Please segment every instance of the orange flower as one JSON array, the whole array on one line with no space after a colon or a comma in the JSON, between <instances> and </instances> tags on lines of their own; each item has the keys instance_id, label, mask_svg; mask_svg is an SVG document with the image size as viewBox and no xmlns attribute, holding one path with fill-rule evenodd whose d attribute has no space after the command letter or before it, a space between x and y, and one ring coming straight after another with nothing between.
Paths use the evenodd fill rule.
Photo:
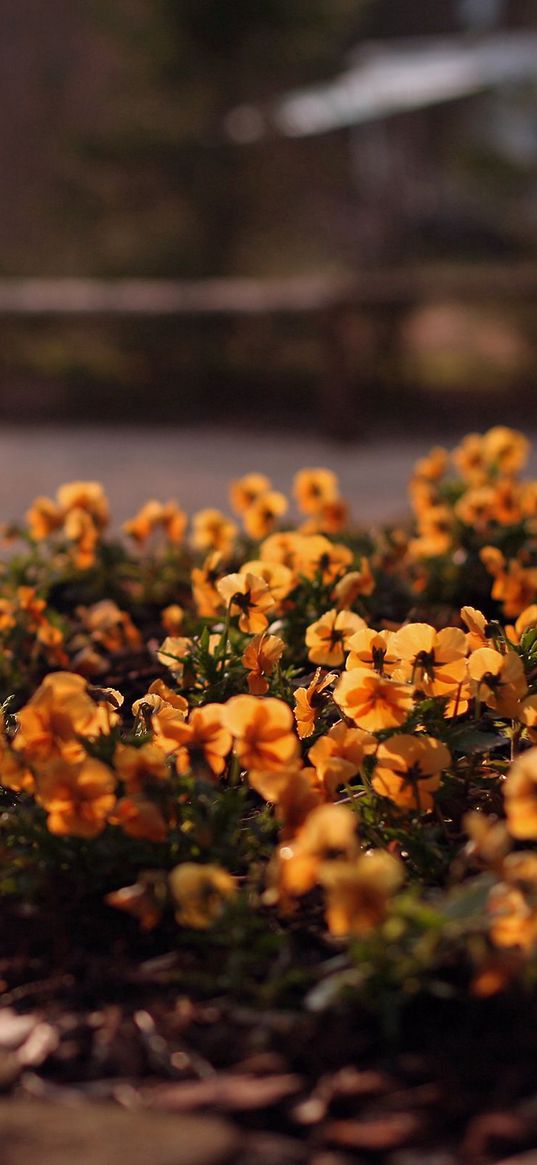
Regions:
<instances>
[{"instance_id":1,"label":"orange flower","mask_svg":"<svg viewBox=\"0 0 537 1165\"><path fill-rule=\"evenodd\" d=\"M299 738L304 739L313 733L316 720L329 696L327 689L338 678L337 673L333 672L326 673L319 667L316 671L308 687L298 687L295 691L295 703L294 712Z\"/></svg>"},{"instance_id":2,"label":"orange flower","mask_svg":"<svg viewBox=\"0 0 537 1165\"><path fill-rule=\"evenodd\" d=\"M239 574L231 574L226 576L217 583L217 589L229 610L231 617L239 615L239 628L244 632L254 634L264 631L268 624L267 612L273 612L275 604L272 595L265 581L249 573L245 575Z\"/></svg>"},{"instance_id":3,"label":"orange flower","mask_svg":"<svg viewBox=\"0 0 537 1165\"><path fill-rule=\"evenodd\" d=\"M287 596L296 583L295 577L292 571L282 563L260 560L247 561L242 567L240 573L245 574L250 573L263 580L267 583L275 603L279 605Z\"/></svg>"},{"instance_id":4,"label":"orange flower","mask_svg":"<svg viewBox=\"0 0 537 1165\"><path fill-rule=\"evenodd\" d=\"M464 712L468 706L468 695L466 681L466 636L460 628L447 627L438 632L426 623L412 623L404 626L396 633L391 641L391 650L402 659L401 668L395 673L396 677L410 680L429 696L448 697L447 715Z\"/></svg>"},{"instance_id":5,"label":"orange flower","mask_svg":"<svg viewBox=\"0 0 537 1165\"><path fill-rule=\"evenodd\" d=\"M465 436L460 444L452 453L452 460L464 478L474 484L481 484L487 477L486 460L483 439L479 434L472 433Z\"/></svg>"},{"instance_id":6,"label":"orange flower","mask_svg":"<svg viewBox=\"0 0 537 1165\"><path fill-rule=\"evenodd\" d=\"M59 758L53 759L40 771L37 784L37 799L47 812L47 827L52 834L69 835L91 838L101 833L115 805L115 777L108 767L95 759L87 757L77 764L67 763Z\"/></svg>"},{"instance_id":7,"label":"orange flower","mask_svg":"<svg viewBox=\"0 0 537 1165\"><path fill-rule=\"evenodd\" d=\"M504 787L505 808L509 832L514 838L537 839L537 748L532 748L518 756L510 769Z\"/></svg>"},{"instance_id":8,"label":"orange flower","mask_svg":"<svg viewBox=\"0 0 537 1165\"><path fill-rule=\"evenodd\" d=\"M448 748L440 741L435 738L401 733L393 736L379 745L376 765L371 785L379 795L389 798L402 808L415 809L423 811L430 809L433 804L433 794L440 784L441 773L450 765L451 757Z\"/></svg>"},{"instance_id":9,"label":"orange flower","mask_svg":"<svg viewBox=\"0 0 537 1165\"><path fill-rule=\"evenodd\" d=\"M447 451L444 447L436 446L431 449L426 457L420 459L415 463L414 470L415 476L430 481L436 481L442 477L446 470L448 465L449 455Z\"/></svg>"},{"instance_id":10,"label":"orange flower","mask_svg":"<svg viewBox=\"0 0 537 1165\"><path fill-rule=\"evenodd\" d=\"M128 647L138 647L141 643L141 636L127 612L121 610L113 600L105 599L94 604L90 607L77 607L76 613L85 628L90 634L94 642L102 645L107 651L116 652L123 650Z\"/></svg>"},{"instance_id":11,"label":"orange flower","mask_svg":"<svg viewBox=\"0 0 537 1165\"><path fill-rule=\"evenodd\" d=\"M356 598L363 595L368 596L373 593L375 586L375 581L371 571L370 561L363 555L360 560L360 569L345 574L336 584L332 593L332 598L338 608L347 608L351 607Z\"/></svg>"},{"instance_id":12,"label":"orange flower","mask_svg":"<svg viewBox=\"0 0 537 1165\"><path fill-rule=\"evenodd\" d=\"M454 517L452 511L447 505L436 504L419 513L418 522L418 529L419 537L412 539L409 545L409 550L412 555L427 558L446 554L452 546L453 538Z\"/></svg>"},{"instance_id":13,"label":"orange flower","mask_svg":"<svg viewBox=\"0 0 537 1165\"><path fill-rule=\"evenodd\" d=\"M188 520L183 510L173 500L163 503L156 500L150 500L145 503L134 517L122 525L125 533L141 544L145 543L154 532L160 528L169 542L175 545L180 544L183 540Z\"/></svg>"},{"instance_id":14,"label":"orange flower","mask_svg":"<svg viewBox=\"0 0 537 1165\"><path fill-rule=\"evenodd\" d=\"M326 866L335 861L356 859L360 850L357 834L357 817L351 810L341 805L327 804L313 809L291 842L281 847L278 854L277 882L279 891L282 895L300 896L310 891L316 884L321 866L326 877Z\"/></svg>"},{"instance_id":15,"label":"orange flower","mask_svg":"<svg viewBox=\"0 0 537 1165\"><path fill-rule=\"evenodd\" d=\"M504 614L508 617L517 617L529 605L533 603L537 589L537 569L533 568L527 569L516 559L506 560L499 550L495 547L487 546L480 551L480 557L489 573L493 576L494 581L491 593L492 597L502 603Z\"/></svg>"},{"instance_id":16,"label":"orange flower","mask_svg":"<svg viewBox=\"0 0 537 1165\"><path fill-rule=\"evenodd\" d=\"M327 922L331 935L342 936L352 933L359 935L367 934L386 919L390 899L403 883L403 866L399 860L382 850L372 850L358 857L356 861L331 861L321 865L318 880L325 890Z\"/></svg>"},{"instance_id":17,"label":"orange flower","mask_svg":"<svg viewBox=\"0 0 537 1165\"><path fill-rule=\"evenodd\" d=\"M502 882L493 887L489 895L487 906L490 917L490 936L494 944L501 948L520 947L528 951L534 947L537 940L537 911L531 907L520 889Z\"/></svg>"},{"instance_id":18,"label":"orange flower","mask_svg":"<svg viewBox=\"0 0 537 1165\"><path fill-rule=\"evenodd\" d=\"M2 730L0 730L0 785L17 792L33 793L35 789L35 780L32 772L24 764L23 760L11 750Z\"/></svg>"},{"instance_id":19,"label":"orange flower","mask_svg":"<svg viewBox=\"0 0 537 1165\"><path fill-rule=\"evenodd\" d=\"M255 696L265 695L270 685L266 677L271 675L282 656L285 646L284 642L278 637L263 632L252 639L245 650L241 658L241 662L248 671L247 679L249 692Z\"/></svg>"},{"instance_id":20,"label":"orange flower","mask_svg":"<svg viewBox=\"0 0 537 1165\"><path fill-rule=\"evenodd\" d=\"M299 750L298 741L292 730L293 726L293 718L290 708L282 701L271 697L262 699L249 695L238 695L230 699L224 707L224 724L235 739L235 751L243 769L272 770L289 766L298 755Z\"/></svg>"},{"instance_id":21,"label":"orange flower","mask_svg":"<svg viewBox=\"0 0 537 1165\"><path fill-rule=\"evenodd\" d=\"M170 636L177 636L182 626L184 618L184 610L179 604L171 604L161 611L161 621L164 628Z\"/></svg>"},{"instance_id":22,"label":"orange flower","mask_svg":"<svg viewBox=\"0 0 537 1165\"><path fill-rule=\"evenodd\" d=\"M238 531L236 524L216 508L206 508L195 514L193 518L193 526L192 543L196 549L204 551L213 550L218 551L224 556L229 555L233 550Z\"/></svg>"},{"instance_id":23,"label":"orange flower","mask_svg":"<svg viewBox=\"0 0 537 1165\"><path fill-rule=\"evenodd\" d=\"M260 559L264 562L278 563L284 565L294 572L297 559L304 539L295 532L287 531L285 532L277 532L268 536L261 544L259 548Z\"/></svg>"},{"instance_id":24,"label":"orange flower","mask_svg":"<svg viewBox=\"0 0 537 1165\"><path fill-rule=\"evenodd\" d=\"M330 501L323 502L317 512L309 517L300 527L300 533L305 534L313 534L317 533L336 534L345 529L349 523L349 509L347 504L341 497Z\"/></svg>"},{"instance_id":25,"label":"orange flower","mask_svg":"<svg viewBox=\"0 0 537 1165\"><path fill-rule=\"evenodd\" d=\"M67 483L59 487L56 495L60 506L66 514L75 511L83 511L87 513L98 530L104 529L109 521L109 505L102 486L99 482L91 481L76 481Z\"/></svg>"},{"instance_id":26,"label":"orange flower","mask_svg":"<svg viewBox=\"0 0 537 1165\"><path fill-rule=\"evenodd\" d=\"M166 893L165 875L159 871L142 871L138 877L137 882L132 885L123 887L106 895L104 901L110 906L122 910L136 918L142 931L150 931L161 921Z\"/></svg>"},{"instance_id":27,"label":"orange flower","mask_svg":"<svg viewBox=\"0 0 537 1165\"><path fill-rule=\"evenodd\" d=\"M157 782L169 780L169 772L164 755L159 747L153 743L147 743L138 748L119 743L115 747L114 764L116 772L125 785L129 794L138 794L145 791Z\"/></svg>"},{"instance_id":28,"label":"orange flower","mask_svg":"<svg viewBox=\"0 0 537 1165\"><path fill-rule=\"evenodd\" d=\"M312 811L325 800L323 792L319 787L315 771L311 768L301 767L298 761L295 766L276 770L267 771L251 770L248 774L248 782L265 800L275 805L277 816L283 827L281 835L283 839L293 836Z\"/></svg>"},{"instance_id":29,"label":"orange flower","mask_svg":"<svg viewBox=\"0 0 537 1165\"><path fill-rule=\"evenodd\" d=\"M188 712L188 703L186 699L171 689L159 678L152 682L146 694L134 702L132 706L133 715L137 718L145 712L152 715L159 713L167 708L179 713L183 720Z\"/></svg>"},{"instance_id":30,"label":"orange flower","mask_svg":"<svg viewBox=\"0 0 537 1165\"><path fill-rule=\"evenodd\" d=\"M516 718L519 707L519 701L526 695L527 687L522 660L513 650L504 655L491 648L481 648L471 654L468 660L468 670L472 692L477 699L496 711L501 717Z\"/></svg>"},{"instance_id":31,"label":"orange flower","mask_svg":"<svg viewBox=\"0 0 537 1165\"><path fill-rule=\"evenodd\" d=\"M28 525L30 537L37 541L45 540L62 526L64 515L61 507L50 498L40 496L34 500L33 504L26 514L26 521Z\"/></svg>"},{"instance_id":32,"label":"orange flower","mask_svg":"<svg viewBox=\"0 0 537 1165\"><path fill-rule=\"evenodd\" d=\"M301 511L307 514L316 514L322 509L324 504L336 501L339 495L338 480L336 476L332 471L325 468L304 468L296 473L293 482L293 494Z\"/></svg>"},{"instance_id":33,"label":"orange flower","mask_svg":"<svg viewBox=\"0 0 537 1165\"><path fill-rule=\"evenodd\" d=\"M522 637L527 630L537 629L537 604L532 604L523 610L517 619L514 626L506 626L505 630L512 643L519 644Z\"/></svg>"},{"instance_id":34,"label":"orange flower","mask_svg":"<svg viewBox=\"0 0 537 1165\"><path fill-rule=\"evenodd\" d=\"M349 650L349 641L356 632L366 626L365 621L359 616L352 612L345 610L338 611L334 608L328 611L307 628L305 638L308 649L308 658L314 663L332 666L342 666L344 662L345 652Z\"/></svg>"},{"instance_id":35,"label":"orange flower","mask_svg":"<svg viewBox=\"0 0 537 1165\"><path fill-rule=\"evenodd\" d=\"M269 491L260 495L250 505L243 514L243 522L246 533L253 539L257 540L265 538L272 532L278 518L285 513L288 507L288 502L284 495L277 491Z\"/></svg>"},{"instance_id":36,"label":"orange flower","mask_svg":"<svg viewBox=\"0 0 537 1165\"><path fill-rule=\"evenodd\" d=\"M20 728L12 743L15 750L20 751L30 763L46 761L51 757L59 755L68 756L75 761L80 761L85 754L83 746L79 740L80 736L91 737L109 733L118 718L117 713L106 699L93 699L84 677L66 672L56 672L48 675L25 706L16 714Z\"/></svg>"},{"instance_id":37,"label":"orange flower","mask_svg":"<svg viewBox=\"0 0 537 1165\"><path fill-rule=\"evenodd\" d=\"M481 611L470 606L463 606L460 612L461 618L468 630L466 637L467 645L470 652L489 645L489 640L487 634L488 621Z\"/></svg>"},{"instance_id":38,"label":"orange flower","mask_svg":"<svg viewBox=\"0 0 537 1165\"><path fill-rule=\"evenodd\" d=\"M270 491L271 487L270 479L262 474L253 472L245 475L231 482L229 491L230 503L235 512L241 515L256 501L259 496Z\"/></svg>"},{"instance_id":39,"label":"orange flower","mask_svg":"<svg viewBox=\"0 0 537 1165\"><path fill-rule=\"evenodd\" d=\"M196 929L207 929L219 918L225 906L236 894L236 883L234 878L220 866L185 862L173 869L169 875L169 883L171 894L176 906L175 917L181 925Z\"/></svg>"},{"instance_id":40,"label":"orange flower","mask_svg":"<svg viewBox=\"0 0 537 1165\"><path fill-rule=\"evenodd\" d=\"M455 515L466 525L472 527L482 532L493 519L495 514L496 493L493 487L484 485L467 491L460 499L455 506Z\"/></svg>"},{"instance_id":41,"label":"orange flower","mask_svg":"<svg viewBox=\"0 0 537 1165\"><path fill-rule=\"evenodd\" d=\"M529 444L523 434L506 426L495 426L486 432L483 438L483 451L487 463L496 470L504 474L510 474L517 473L526 463L529 451Z\"/></svg>"},{"instance_id":42,"label":"orange flower","mask_svg":"<svg viewBox=\"0 0 537 1165\"><path fill-rule=\"evenodd\" d=\"M160 663L169 670L179 684L183 676L184 668L184 660L188 655L192 647L192 643L190 639L183 637L167 636L157 651L157 657Z\"/></svg>"},{"instance_id":43,"label":"orange flower","mask_svg":"<svg viewBox=\"0 0 537 1165\"><path fill-rule=\"evenodd\" d=\"M191 576L193 598L200 616L210 618L217 615L221 608L222 602L215 584L222 575L222 555L218 552L213 552L206 559L202 567L193 569Z\"/></svg>"},{"instance_id":44,"label":"orange flower","mask_svg":"<svg viewBox=\"0 0 537 1165\"><path fill-rule=\"evenodd\" d=\"M309 760L315 767L318 777L329 796L333 798L338 787L352 779L359 771L366 752L377 743L373 737L359 729L348 727L344 721L338 721L327 734L319 737L309 752Z\"/></svg>"},{"instance_id":45,"label":"orange flower","mask_svg":"<svg viewBox=\"0 0 537 1165\"><path fill-rule=\"evenodd\" d=\"M377 632L370 628L364 626L361 630L357 631L348 641L347 645L350 650L346 663L347 670L357 667L366 667L377 672L381 675L390 676L395 668L400 662L399 657L393 653L391 646L393 639L394 633L387 630Z\"/></svg>"},{"instance_id":46,"label":"orange flower","mask_svg":"<svg viewBox=\"0 0 537 1165\"><path fill-rule=\"evenodd\" d=\"M367 669L355 668L342 675L334 691L334 699L345 715L361 728L371 732L399 726L408 718L413 706L413 689L410 685L397 683L374 673Z\"/></svg>"},{"instance_id":47,"label":"orange flower","mask_svg":"<svg viewBox=\"0 0 537 1165\"><path fill-rule=\"evenodd\" d=\"M168 827L160 809L150 800L141 795L134 794L120 799L110 820L112 824L120 826L124 833L131 837L145 840L156 843L161 843L166 840L168 833Z\"/></svg>"},{"instance_id":48,"label":"orange flower","mask_svg":"<svg viewBox=\"0 0 537 1165\"><path fill-rule=\"evenodd\" d=\"M216 703L210 703L191 711L188 722L178 718L172 726L171 720L165 727L167 741L174 739L179 746L177 757L177 768L182 774L191 771L197 773L200 768L204 776L212 774L219 776L225 769L225 760L232 747L232 738L224 722L224 706Z\"/></svg>"},{"instance_id":49,"label":"orange flower","mask_svg":"<svg viewBox=\"0 0 537 1165\"><path fill-rule=\"evenodd\" d=\"M319 576L322 582L326 584L334 582L345 572L352 562L353 556L349 548L343 544L333 543L323 535L301 536L296 548L296 568L298 573L312 580Z\"/></svg>"}]
</instances>

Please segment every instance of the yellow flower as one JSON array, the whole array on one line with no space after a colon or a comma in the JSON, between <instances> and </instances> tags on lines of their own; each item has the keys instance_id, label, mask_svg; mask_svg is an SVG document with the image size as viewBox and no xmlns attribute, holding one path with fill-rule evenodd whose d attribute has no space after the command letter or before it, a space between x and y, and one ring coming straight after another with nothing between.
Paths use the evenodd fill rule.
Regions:
<instances>
[{"instance_id":1,"label":"yellow flower","mask_svg":"<svg viewBox=\"0 0 537 1165\"><path fill-rule=\"evenodd\" d=\"M504 787L504 798L508 829L513 838L537 839L537 748L531 748L516 759L510 769Z\"/></svg>"},{"instance_id":2,"label":"yellow flower","mask_svg":"<svg viewBox=\"0 0 537 1165\"><path fill-rule=\"evenodd\" d=\"M356 632L366 626L365 621L355 613L345 610L339 611L335 608L325 613L315 622L307 628L305 638L308 649L308 657L312 662L329 666L342 666L344 662L345 652L349 650L349 641Z\"/></svg>"},{"instance_id":3,"label":"yellow flower","mask_svg":"<svg viewBox=\"0 0 537 1165\"><path fill-rule=\"evenodd\" d=\"M241 657L241 662L248 671L247 679L249 692L255 696L265 695L270 685L266 677L271 675L282 656L285 646L284 642L279 637L267 634L264 632L253 637Z\"/></svg>"},{"instance_id":4,"label":"yellow flower","mask_svg":"<svg viewBox=\"0 0 537 1165\"><path fill-rule=\"evenodd\" d=\"M307 514L317 514L322 508L324 504L337 500L339 495L338 480L334 472L325 468L304 468L296 473L293 482L293 494L301 511Z\"/></svg>"},{"instance_id":5,"label":"yellow flower","mask_svg":"<svg viewBox=\"0 0 537 1165\"><path fill-rule=\"evenodd\" d=\"M496 711L501 717L516 718L519 707L519 701L526 695L527 687L522 660L513 650L504 655L491 648L480 648L472 653L468 660L468 671L472 692L477 699Z\"/></svg>"},{"instance_id":6,"label":"yellow flower","mask_svg":"<svg viewBox=\"0 0 537 1165\"><path fill-rule=\"evenodd\" d=\"M439 786L442 771L448 767L451 761L451 756L447 747L438 739L422 735L401 734L393 736L379 745L376 765L372 781L373 788L380 795L389 798L400 807L425 811L433 806L433 793Z\"/></svg>"},{"instance_id":7,"label":"yellow flower","mask_svg":"<svg viewBox=\"0 0 537 1165\"><path fill-rule=\"evenodd\" d=\"M295 691L295 703L294 712L299 738L304 739L313 733L316 720L329 696L328 688L338 677L336 672L325 673L318 667L308 687L298 687Z\"/></svg>"},{"instance_id":8,"label":"yellow flower","mask_svg":"<svg viewBox=\"0 0 537 1165\"><path fill-rule=\"evenodd\" d=\"M245 475L231 482L229 493L231 506L238 514L242 515L259 496L270 491L271 487L270 479L263 474L253 472Z\"/></svg>"},{"instance_id":9,"label":"yellow flower","mask_svg":"<svg viewBox=\"0 0 537 1165\"><path fill-rule=\"evenodd\" d=\"M192 543L195 548L202 551L208 551L213 550L218 551L224 556L232 554L238 531L236 524L216 508L206 508L196 513L193 518L193 524Z\"/></svg>"},{"instance_id":10,"label":"yellow flower","mask_svg":"<svg viewBox=\"0 0 537 1165\"><path fill-rule=\"evenodd\" d=\"M328 795L333 798L338 787L352 779L359 771L366 752L372 745L376 747L376 739L359 729L347 726L344 721L338 721L327 734L319 737L309 752L309 760L314 765L319 778Z\"/></svg>"},{"instance_id":11,"label":"yellow flower","mask_svg":"<svg viewBox=\"0 0 537 1165\"><path fill-rule=\"evenodd\" d=\"M371 732L400 726L408 717L413 707L413 689L411 685L397 683L387 678L382 677L367 669L355 668L342 675L334 691L334 699L345 715L361 728Z\"/></svg>"},{"instance_id":12,"label":"yellow flower","mask_svg":"<svg viewBox=\"0 0 537 1165\"><path fill-rule=\"evenodd\" d=\"M363 935L376 928L386 917L390 899L403 883L403 867L399 860L382 850L372 850L362 855L355 861L332 861L321 865L318 878L325 891L327 923L331 934L337 936L352 934Z\"/></svg>"},{"instance_id":13,"label":"yellow flower","mask_svg":"<svg viewBox=\"0 0 537 1165\"><path fill-rule=\"evenodd\" d=\"M243 632L254 634L264 631L268 624L267 612L273 612L275 605L272 595L265 581L249 573L245 575L239 573L227 575L217 583L217 589L229 611L231 616L239 616L239 627Z\"/></svg>"},{"instance_id":14,"label":"yellow flower","mask_svg":"<svg viewBox=\"0 0 537 1165\"><path fill-rule=\"evenodd\" d=\"M169 884L171 895L176 907L175 916L180 925L196 929L207 929L219 918L225 906L236 894L236 883L234 878L220 866L186 862L175 867L169 874Z\"/></svg>"},{"instance_id":15,"label":"yellow flower","mask_svg":"<svg viewBox=\"0 0 537 1165\"><path fill-rule=\"evenodd\" d=\"M246 533L253 539L257 540L266 538L273 530L278 518L284 514L288 507L288 502L284 495L277 491L269 491L258 496L243 513L243 522Z\"/></svg>"},{"instance_id":16,"label":"yellow flower","mask_svg":"<svg viewBox=\"0 0 537 1165\"><path fill-rule=\"evenodd\" d=\"M235 739L235 751L243 769L271 770L287 767L298 757L299 748L298 741L293 732L293 717L290 708L283 701L273 698L259 698L249 695L239 695L231 698L224 707L224 724Z\"/></svg>"},{"instance_id":17,"label":"yellow flower","mask_svg":"<svg viewBox=\"0 0 537 1165\"><path fill-rule=\"evenodd\" d=\"M87 757L75 765L58 758L51 760L40 770L37 782L37 799L47 812L47 827L52 834L69 835L91 838L101 833L115 805L115 777L107 766L92 758Z\"/></svg>"}]
</instances>

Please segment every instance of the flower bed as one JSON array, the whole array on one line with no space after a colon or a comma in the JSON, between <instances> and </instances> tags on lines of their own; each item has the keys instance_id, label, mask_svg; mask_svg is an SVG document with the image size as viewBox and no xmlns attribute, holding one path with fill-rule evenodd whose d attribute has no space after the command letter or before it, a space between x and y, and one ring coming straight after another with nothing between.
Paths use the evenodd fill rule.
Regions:
<instances>
[{"instance_id":1,"label":"flower bed","mask_svg":"<svg viewBox=\"0 0 537 1165\"><path fill-rule=\"evenodd\" d=\"M2 703L0 881L10 959L4 969L7 986L17 991L39 946L41 969L99 955L142 960L173 952L168 988L192 999L309 1016L359 1014L363 1033L372 1025L397 1044L416 1005L461 1006L524 998L531 1009L537 961L537 483L521 477L528 446L521 434L500 427L465 439L452 454L437 448L417 464L409 487L414 516L406 525L375 531L353 530L335 475L327 469L301 469L292 486L299 521L288 521L288 499L257 473L230 484L231 518L214 508L188 518L175 502L150 501L125 525L122 540L107 536L108 504L98 483L78 482L60 486L56 499L36 498L23 527L5 526L3 534L14 547L2 570L0 683ZM354 1044L351 1035L338 1054L344 1063Z\"/></svg>"}]
</instances>

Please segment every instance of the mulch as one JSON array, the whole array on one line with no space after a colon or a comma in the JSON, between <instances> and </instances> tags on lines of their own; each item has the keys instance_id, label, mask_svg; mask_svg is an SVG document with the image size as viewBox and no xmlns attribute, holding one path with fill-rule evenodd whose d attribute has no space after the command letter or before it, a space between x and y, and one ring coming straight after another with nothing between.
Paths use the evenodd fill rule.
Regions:
<instances>
[{"instance_id":1,"label":"mulch","mask_svg":"<svg viewBox=\"0 0 537 1165\"><path fill-rule=\"evenodd\" d=\"M4 1148L3 1165L60 1165L124 1165L220 1165L369 1165L535 1165L537 1144L537 1007L530 997L502 996L464 1004L423 997L408 1007L395 1042L391 1046L372 1015L349 1006L327 1013L254 1009L227 998L199 998L180 989L176 951L165 952L149 958L81 951L54 966L29 943L26 953L0 958L3 998L0 1013L0 1092L0 1137Z\"/></svg>"}]
</instances>

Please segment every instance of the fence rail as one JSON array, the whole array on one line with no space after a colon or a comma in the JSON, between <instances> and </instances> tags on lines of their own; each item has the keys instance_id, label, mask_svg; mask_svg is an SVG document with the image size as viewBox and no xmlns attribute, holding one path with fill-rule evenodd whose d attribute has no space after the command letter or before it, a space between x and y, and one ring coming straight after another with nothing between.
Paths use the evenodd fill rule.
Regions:
<instances>
[{"instance_id":1,"label":"fence rail","mask_svg":"<svg viewBox=\"0 0 537 1165\"><path fill-rule=\"evenodd\" d=\"M60 278L0 278L0 316L80 316L103 315L126 316L165 316L305 314L322 312L343 304L364 307L411 304L416 301L452 297L459 299L510 297L530 298L537 295L537 262L495 265L463 265L435 268L405 268L390 270L373 270L347 276L315 275L271 279L237 278L186 280Z\"/></svg>"}]
</instances>

